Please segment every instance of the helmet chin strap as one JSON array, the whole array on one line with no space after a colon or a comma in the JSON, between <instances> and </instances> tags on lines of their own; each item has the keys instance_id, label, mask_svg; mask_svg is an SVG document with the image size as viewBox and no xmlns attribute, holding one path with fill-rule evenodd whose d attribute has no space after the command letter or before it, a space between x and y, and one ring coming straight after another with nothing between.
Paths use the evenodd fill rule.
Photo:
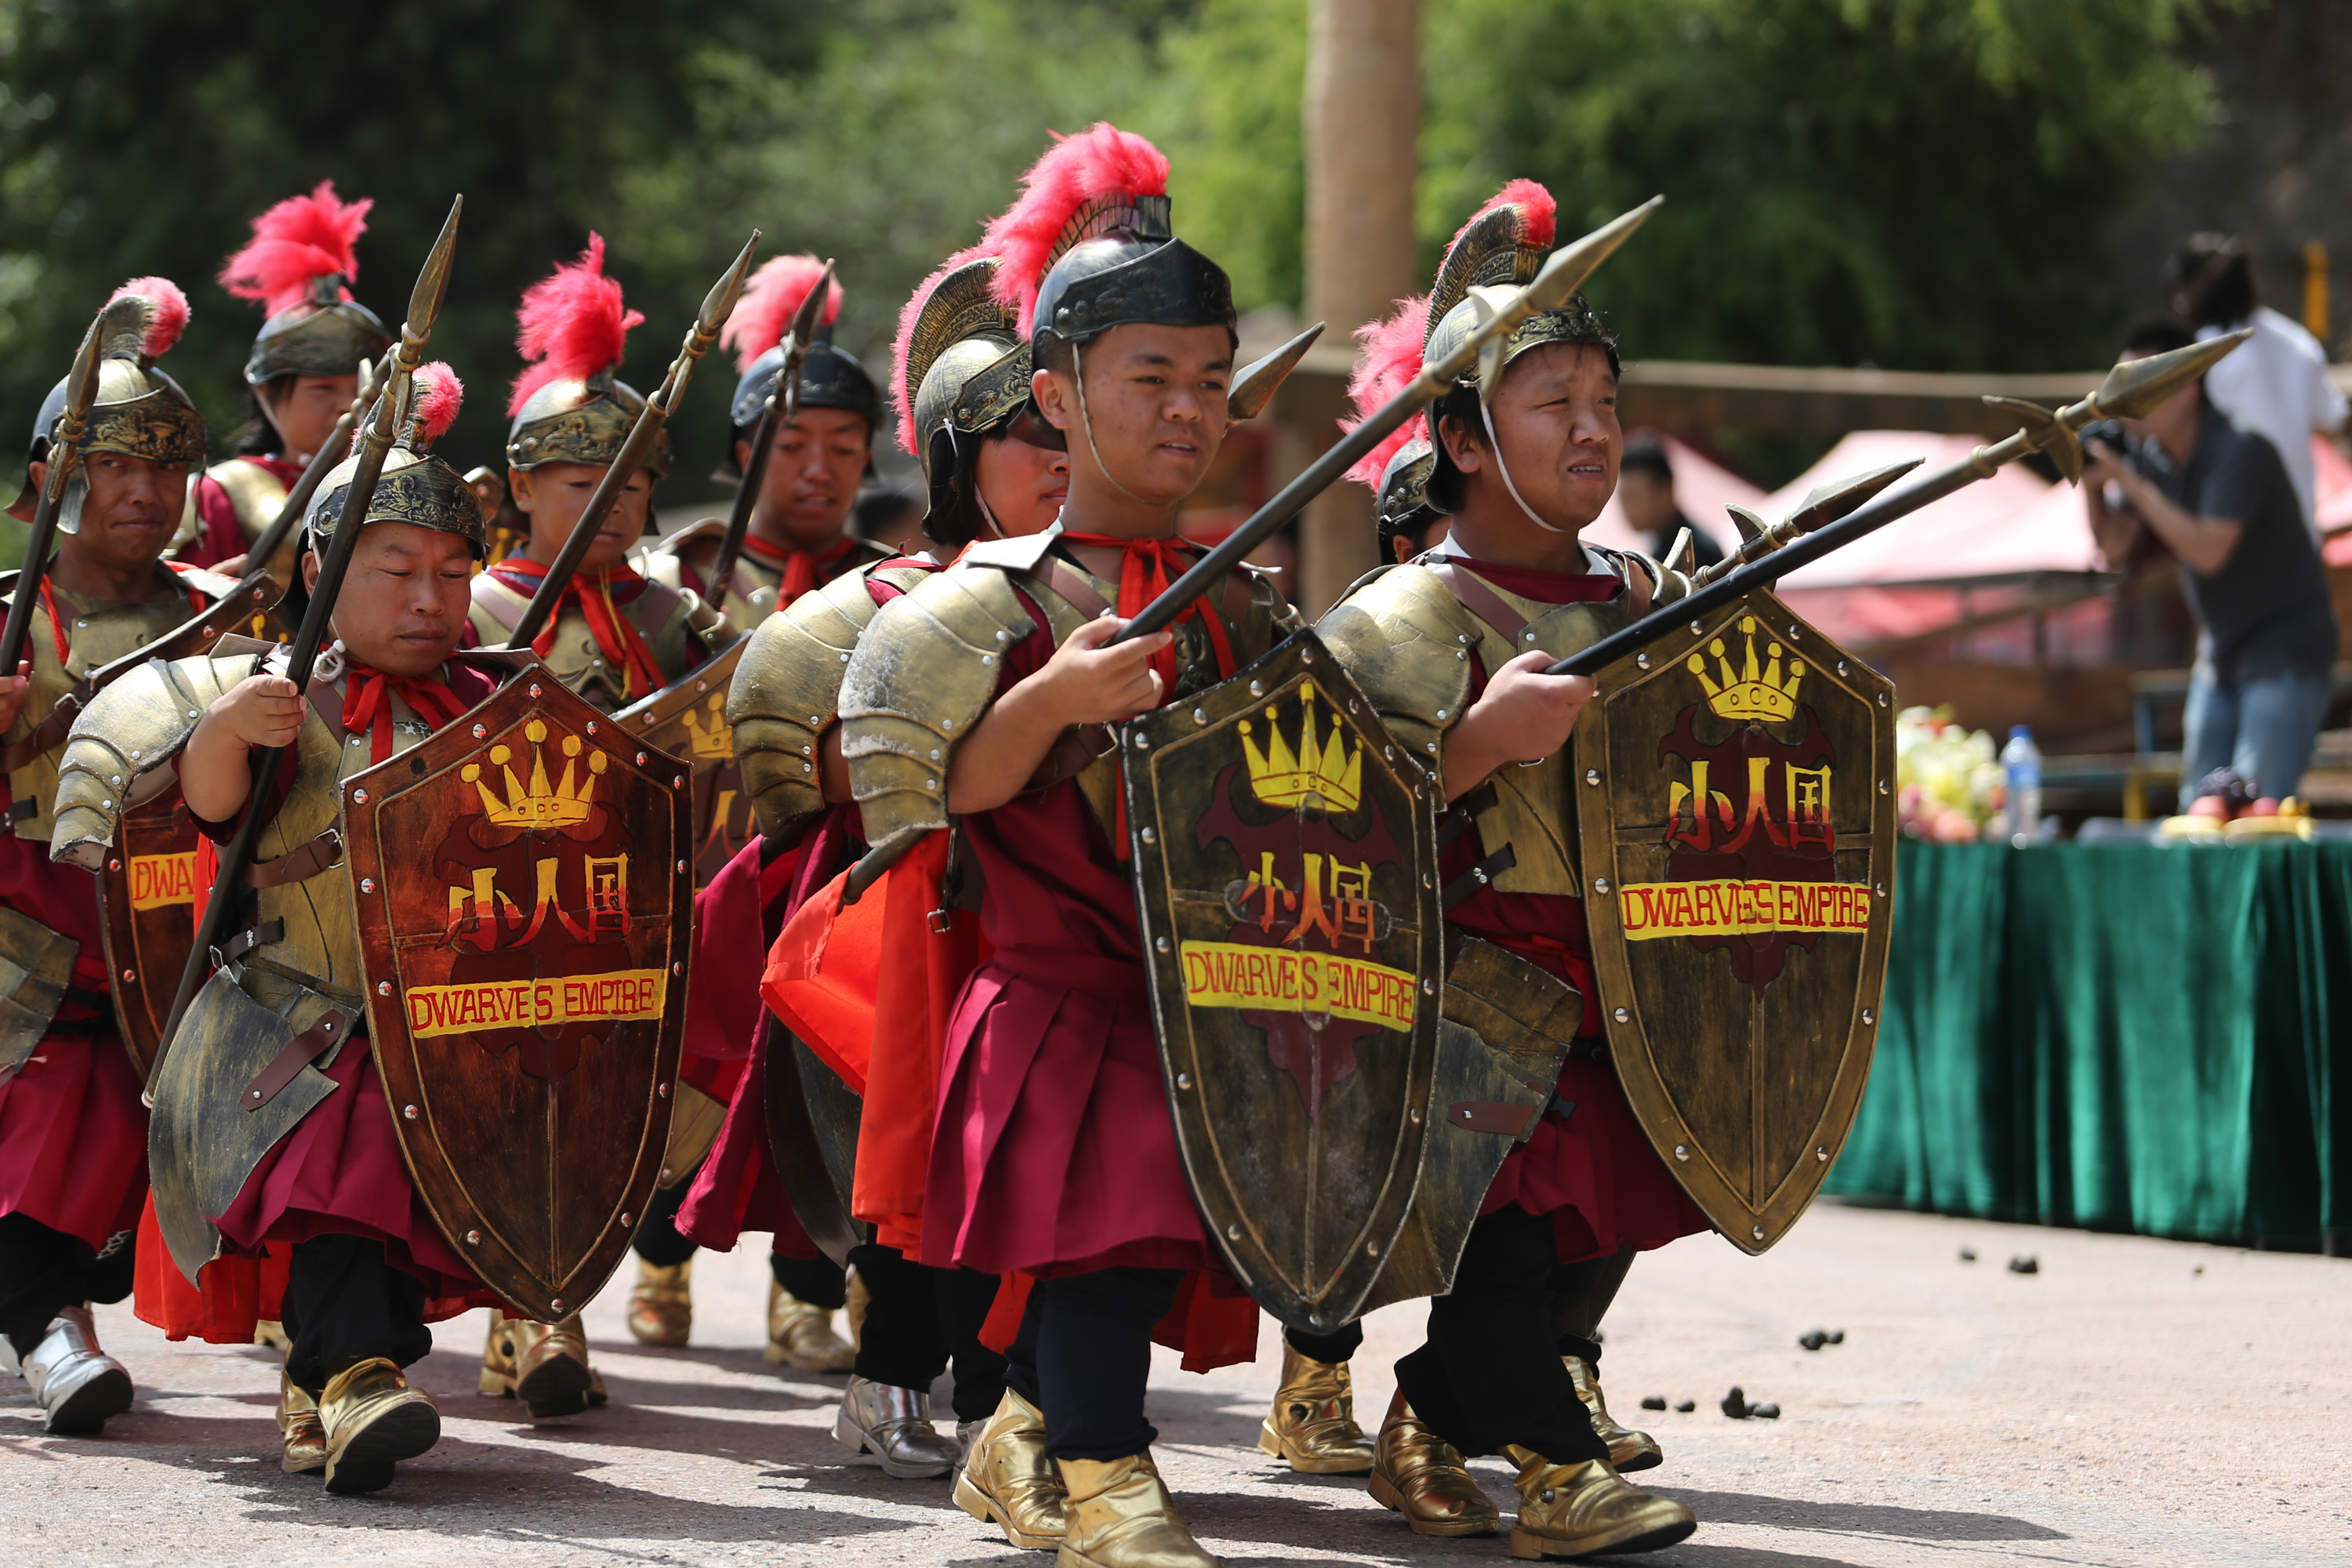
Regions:
<instances>
[{"instance_id":1,"label":"helmet chin strap","mask_svg":"<svg viewBox=\"0 0 2352 1568\"><path fill-rule=\"evenodd\" d=\"M1104 478L1124 495L1141 503L1143 500L1116 479L1104 460L1093 436L1084 384L1082 345L1076 345L1073 351L1073 369L1083 431L1090 452Z\"/></svg>"},{"instance_id":2,"label":"helmet chin strap","mask_svg":"<svg viewBox=\"0 0 2352 1568\"><path fill-rule=\"evenodd\" d=\"M1566 534L1571 531L1550 524L1536 513L1517 490L1500 449L1499 441L1488 405L1482 389L1478 401L1482 421L1497 471L1511 497L1527 517L1540 529L1554 534Z\"/></svg>"}]
</instances>

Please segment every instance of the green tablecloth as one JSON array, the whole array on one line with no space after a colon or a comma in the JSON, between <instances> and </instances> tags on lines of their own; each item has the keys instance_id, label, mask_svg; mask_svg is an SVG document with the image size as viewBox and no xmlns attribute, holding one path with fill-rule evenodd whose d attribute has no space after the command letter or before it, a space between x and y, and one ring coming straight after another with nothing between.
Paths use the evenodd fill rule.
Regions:
<instances>
[{"instance_id":1,"label":"green tablecloth","mask_svg":"<svg viewBox=\"0 0 2352 1568\"><path fill-rule=\"evenodd\" d=\"M1830 1193L1936 1212L2301 1249L2352 1250L2352 844L2289 842L2205 847L2066 843L2026 849L1905 842L1901 848L1884 1025L1859 1122L1827 1185Z\"/></svg>"}]
</instances>

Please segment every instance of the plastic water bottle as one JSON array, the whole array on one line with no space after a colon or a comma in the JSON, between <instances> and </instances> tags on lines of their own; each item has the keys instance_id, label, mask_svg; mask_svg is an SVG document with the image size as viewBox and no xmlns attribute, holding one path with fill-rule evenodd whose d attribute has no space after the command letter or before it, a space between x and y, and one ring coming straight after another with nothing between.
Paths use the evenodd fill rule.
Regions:
<instances>
[{"instance_id":1,"label":"plastic water bottle","mask_svg":"<svg viewBox=\"0 0 2352 1568\"><path fill-rule=\"evenodd\" d=\"M2005 776L2006 816L2012 845L2021 848L2032 843L2041 820L2042 756L2027 725L2013 726L2000 756Z\"/></svg>"}]
</instances>

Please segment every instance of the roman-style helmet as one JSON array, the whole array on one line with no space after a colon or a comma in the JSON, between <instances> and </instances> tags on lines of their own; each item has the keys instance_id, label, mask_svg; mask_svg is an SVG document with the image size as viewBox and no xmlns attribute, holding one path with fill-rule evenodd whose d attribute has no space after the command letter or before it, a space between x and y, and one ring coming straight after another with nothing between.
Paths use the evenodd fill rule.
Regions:
<instances>
[{"instance_id":1,"label":"roman-style helmet","mask_svg":"<svg viewBox=\"0 0 2352 1568\"><path fill-rule=\"evenodd\" d=\"M825 268L818 258L804 254L774 257L753 273L722 331L721 343L736 351L740 374L730 408L733 433L721 470L721 477L741 477L734 457L734 440L749 440L769 395L775 392L785 357L782 339ZM820 313L820 322L800 369L799 407L834 407L866 418L869 441L880 420L882 397L859 360L832 342L832 329L839 315L843 294L836 279Z\"/></svg>"},{"instance_id":2,"label":"roman-style helmet","mask_svg":"<svg viewBox=\"0 0 2352 1568\"><path fill-rule=\"evenodd\" d=\"M991 226L982 244L1003 258L996 284L999 299L1015 306L1033 345L1046 336L1083 344L1117 325L1223 326L1232 334L1238 328L1229 278L1220 267L1172 234L1165 156L1148 140L1101 122L1085 132L1062 139L1025 175L1024 195Z\"/></svg>"},{"instance_id":3,"label":"roman-style helmet","mask_svg":"<svg viewBox=\"0 0 2352 1568\"><path fill-rule=\"evenodd\" d=\"M254 342L244 373L247 384L257 387L282 375L351 375L359 363L381 358L394 340L379 318L353 300L349 285L357 279L356 240L365 232L372 199L342 203L328 180L309 194L283 199L250 222L254 237L226 261L217 279L231 295L261 302L268 318Z\"/></svg>"},{"instance_id":4,"label":"roman-style helmet","mask_svg":"<svg viewBox=\"0 0 2352 1568\"><path fill-rule=\"evenodd\" d=\"M174 345L191 315L184 292L168 279L149 276L126 282L107 303L99 330L101 360L98 389L80 445L81 453L113 452L157 462L203 464L209 438L205 421L176 382L155 363ZM44 460L67 402L68 381L60 378L43 401L34 425L28 454L33 460ZM78 532L88 481L79 467L68 485L57 524L63 532Z\"/></svg>"},{"instance_id":5,"label":"roman-style helmet","mask_svg":"<svg viewBox=\"0 0 2352 1568\"><path fill-rule=\"evenodd\" d=\"M434 361L416 370L409 415L387 456L362 524L395 521L464 537L478 559L484 554L486 529L481 503L473 488L446 462L429 449L454 422L461 407L464 388L447 364ZM325 476L304 520L310 548L322 550L341 521L356 466L359 437L354 436L353 451Z\"/></svg>"},{"instance_id":6,"label":"roman-style helmet","mask_svg":"<svg viewBox=\"0 0 2352 1568\"><path fill-rule=\"evenodd\" d=\"M1512 180L1468 221L1447 247L1425 308L1426 334L1421 359L1444 358L1474 331L1481 316L1472 293L1480 289L1522 287L1534 279L1556 242L1556 205L1549 190L1533 180ZM1499 363L1505 369L1523 353L1552 342L1590 343L1604 349L1613 373L1621 368L1616 344L1581 293L1559 309L1538 312L1506 339ZM1434 405L1433 417L1477 413L1493 441L1491 417L1486 406L1496 388L1481 385L1475 365ZM1429 500L1439 511L1451 511L1459 500L1460 475L1440 442L1433 439L1433 468L1425 484ZM1497 470L1510 485L1508 471L1498 463Z\"/></svg>"},{"instance_id":7,"label":"roman-style helmet","mask_svg":"<svg viewBox=\"0 0 2352 1568\"><path fill-rule=\"evenodd\" d=\"M1002 261L983 245L959 253L919 287L902 311L895 349L892 386L900 446L921 461L929 492L925 531L942 543L961 544L984 534L991 523L977 487L977 455L983 441L1006 428L1029 406L1032 358L1014 308L995 291Z\"/></svg>"},{"instance_id":8,"label":"roman-style helmet","mask_svg":"<svg viewBox=\"0 0 2352 1568\"><path fill-rule=\"evenodd\" d=\"M621 286L604 273L604 241L593 232L579 260L558 265L553 274L527 289L518 312L518 348L528 363L511 386L507 458L512 468L527 471L551 461L611 466L647 400L615 376L628 330L644 322L642 314L625 309ZM665 431L646 468L656 480L668 473L671 449Z\"/></svg>"}]
</instances>

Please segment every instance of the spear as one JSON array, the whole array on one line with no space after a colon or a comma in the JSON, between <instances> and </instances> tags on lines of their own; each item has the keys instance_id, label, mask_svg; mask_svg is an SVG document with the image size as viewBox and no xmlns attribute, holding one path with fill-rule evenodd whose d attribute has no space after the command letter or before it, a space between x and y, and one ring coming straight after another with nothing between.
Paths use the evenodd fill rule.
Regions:
<instances>
[{"instance_id":1,"label":"spear","mask_svg":"<svg viewBox=\"0 0 2352 1568\"><path fill-rule=\"evenodd\" d=\"M1187 605L1216 587L1244 558L1341 477L1384 438L1443 394L1519 326L1541 311L1562 307L1589 277L1664 203L1656 195L1573 243L1554 251L1534 279L1498 304L1475 293L1470 297L1485 316L1461 344L1440 361L1425 363L1413 381L1321 456L1137 614L1109 642L1115 644L1165 629ZM904 838L892 847L872 848L851 868L845 883L844 904L855 902L915 841Z\"/></svg>"},{"instance_id":2,"label":"spear","mask_svg":"<svg viewBox=\"0 0 2352 1568\"><path fill-rule=\"evenodd\" d=\"M0 628L0 673L16 674L28 632L30 614L45 573L65 488L79 460L88 416L96 400L100 374L100 327L106 314L101 309L87 331L68 375L66 404L48 447L47 479L37 504L25 552L4 630Z\"/></svg>"},{"instance_id":3,"label":"spear","mask_svg":"<svg viewBox=\"0 0 2352 1568\"><path fill-rule=\"evenodd\" d=\"M761 232L755 229L730 269L710 289L661 384L641 414L508 638L508 648L527 649L554 614L565 590L631 479L649 460L667 418L684 395L695 367L712 344L739 298Z\"/></svg>"},{"instance_id":4,"label":"spear","mask_svg":"<svg viewBox=\"0 0 2352 1568\"><path fill-rule=\"evenodd\" d=\"M314 664L329 633L331 613L390 449L409 411L414 377L445 299L463 198L457 197L415 285L398 345L392 354L390 378L374 404L315 585L289 655L286 673L299 692L307 690ZM148 1081L148 1090L186 1011L213 965L211 952L223 942L231 915L244 901L237 895L250 864L266 813L266 794L276 778L283 749L273 747L254 750L247 805L235 834L220 854L218 870L173 1005Z\"/></svg>"},{"instance_id":5,"label":"spear","mask_svg":"<svg viewBox=\"0 0 2352 1568\"><path fill-rule=\"evenodd\" d=\"M751 437L751 449L744 466L742 481L708 578L714 608L722 609L748 529L749 521L762 488L776 426L790 424L797 414L802 367L809 351L819 316L833 284L833 261L828 258L823 275L801 304L783 343L784 356L775 386L767 396Z\"/></svg>"},{"instance_id":6,"label":"spear","mask_svg":"<svg viewBox=\"0 0 2352 1568\"><path fill-rule=\"evenodd\" d=\"M1715 578L1618 632L1549 667L1546 673L1593 675L1625 656L1696 622L1717 608L1774 584L1780 578L1951 493L1992 476L2000 467L2038 450L2050 456L2070 481L2079 479L2084 464L2079 431L2103 419L2144 417L2252 335L2251 328L2168 352L2118 363L2091 395L2054 411L2021 400L1987 396L1987 405L2020 415L2025 427L1993 446L1978 447L1969 456Z\"/></svg>"}]
</instances>

